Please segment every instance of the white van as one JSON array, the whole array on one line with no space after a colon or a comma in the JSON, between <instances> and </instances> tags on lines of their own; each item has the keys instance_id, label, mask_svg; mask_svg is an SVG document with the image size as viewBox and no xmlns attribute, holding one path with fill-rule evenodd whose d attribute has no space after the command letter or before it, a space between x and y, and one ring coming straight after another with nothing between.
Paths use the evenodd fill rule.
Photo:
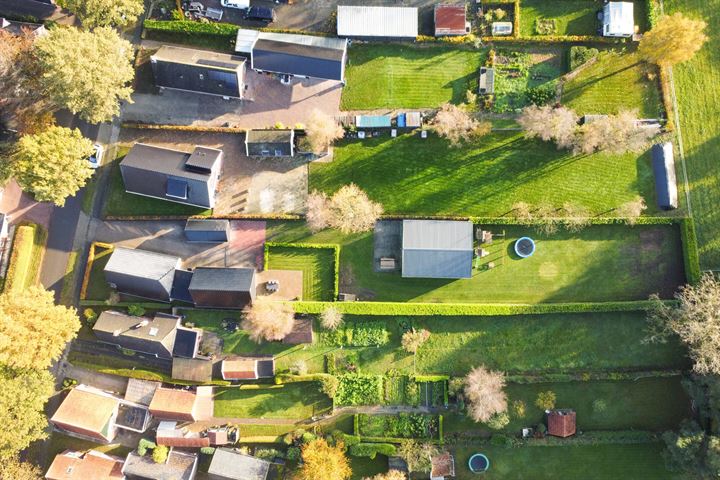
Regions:
<instances>
[{"instance_id":1,"label":"white van","mask_svg":"<svg viewBox=\"0 0 720 480\"><path fill-rule=\"evenodd\" d=\"M242 9L246 9L250 7L250 0L221 0L220 4L224 7L229 8Z\"/></svg>"}]
</instances>

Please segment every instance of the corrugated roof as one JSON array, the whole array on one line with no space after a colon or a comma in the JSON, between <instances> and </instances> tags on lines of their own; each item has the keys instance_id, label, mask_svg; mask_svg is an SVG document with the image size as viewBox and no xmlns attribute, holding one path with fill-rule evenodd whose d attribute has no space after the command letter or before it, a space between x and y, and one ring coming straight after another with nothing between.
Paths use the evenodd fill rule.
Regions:
<instances>
[{"instance_id":1,"label":"corrugated roof","mask_svg":"<svg viewBox=\"0 0 720 480\"><path fill-rule=\"evenodd\" d=\"M192 154L185 152L147 144L135 143L119 165L126 166L144 170L156 172L177 177L191 179L206 182L211 174L186 169L185 166ZM206 164L218 162L222 155L222 150L203 147L195 147L194 152L200 150L203 154Z\"/></svg>"},{"instance_id":2,"label":"corrugated roof","mask_svg":"<svg viewBox=\"0 0 720 480\"><path fill-rule=\"evenodd\" d=\"M227 359L222 362L222 370L223 378L227 380L248 379L254 379L258 378L256 369L257 359L249 358L234 358L230 359Z\"/></svg>"},{"instance_id":3,"label":"corrugated roof","mask_svg":"<svg viewBox=\"0 0 720 480\"><path fill-rule=\"evenodd\" d=\"M129 378L124 398L127 401L139 404L146 405L150 404L156 390L160 387L161 383L157 382L132 378Z\"/></svg>"},{"instance_id":4,"label":"corrugated roof","mask_svg":"<svg viewBox=\"0 0 720 480\"><path fill-rule=\"evenodd\" d=\"M242 66L246 59L239 56L211 51L193 49L164 45L151 57L152 60L192 65L201 65L209 68L222 70L235 71Z\"/></svg>"},{"instance_id":5,"label":"corrugated roof","mask_svg":"<svg viewBox=\"0 0 720 480\"><path fill-rule=\"evenodd\" d=\"M122 480L124 477L122 473L122 469L124 462L122 459L110 456L94 450L91 450L85 453L72 451L66 451L56 456L44 477L48 480Z\"/></svg>"},{"instance_id":6,"label":"corrugated roof","mask_svg":"<svg viewBox=\"0 0 720 480\"><path fill-rule=\"evenodd\" d=\"M155 463L150 455L142 456L138 455L135 451L130 452L126 459L123 471L126 475L133 475L144 479L155 480L192 480L196 469L195 465L197 461L197 454L171 450L165 463Z\"/></svg>"},{"instance_id":7,"label":"corrugated roof","mask_svg":"<svg viewBox=\"0 0 720 480\"><path fill-rule=\"evenodd\" d=\"M252 283L255 273L254 268L236 268L214 267L200 267L195 269L189 287L189 291L217 291L240 292L248 292L252 287Z\"/></svg>"},{"instance_id":8,"label":"corrugated roof","mask_svg":"<svg viewBox=\"0 0 720 480\"><path fill-rule=\"evenodd\" d=\"M235 51L239 53L244 53L248 54L250 53L255 42L259 36L260 32L258 30L246 29L238 29L236 37L235 47Z\"/></svg>"},{"instance_id":9,"label":"corrugated roof","mask_svg":"<svg viewBox=\"0 0 720 480\"><path fill-rule=\"evenodd\" d=\"M121 247L115 247L104 269L104 270L121 274L160 281L170 275L174 275L175 268L180 264L180 258L173 256L144 250Z\"/></svg>"},{"instance_id":10,"label":"corrugated roof","mask_svg":"<svg viewBox=\"0 0 720 480\"><path fill-rule=\"evenodd\" d=\"M603 24L608 26L608 34L631 36L634 32L634 7L632 2L608 2L604 8L604 13Z\"/></svg>"},{"instance_id":11,"label":"corrugated roof","mask_svg":"<svg viewBox=\"0 0 720 480\"><path fill-rule=\"evenodd\" d=\"M218 475L224 478L235 480L265 480L268 474L270 463L264 460L225 449L219 448L215 450L208 472L210 475Z\"/></svg>"},{"instance_id":12,"label":"corrugated roof","mask_svg":"<svg viewBox=\"0 0 720 480\"><path fill-rule=\"evenodd\" d=\"M184 231L225 231L229 230L229 220L223 219L187 219Z\"/></svg>"},{"instance_id":13,"label":"corrugated roof","mask_svg":"<svg viewBox=\"0 0 720 480\"><path fill-rule=\"evenodd\" d=\"M677 208L678 204L678 193L673 150L673 146L671 142L666 142L662 144L654 144L651 150L653 170L655 178L657 202L659 207L666 209Z\"/></svg>"},{"instance_id":14,"label":"corrugated roof","mask_svg":"<svg viewBox=\"0 0 720 480\"><path fill-rule=\"evenodd\" d=\"M418 9L413 7L342 6L338 6L337 13L337 35L344 37L372 37L413 38L418 36Z\"/></svg>"},{"instance_id":15,"label":"corrugated roof","mask_svg":"<svg viewBox=\"0 0 720 480\"><path fill-rule=\"evenodd\" d=\"M473 244L473 224L468 221L411 220L403 220L402 276L418 278L470 278L472 274Z\"/></svg>"},{"instance_id":16,"label":"corrugated roof","mask_svg":"<svg viewBox=\"0 0 720 480\"><path fill-rule=\"evenodd\" d=\"M172 378L180 380L199 382L208 382L212 380L212 374L213 364L210 360L186 358L173 358L172 371Z\"/></svg>"},{"instance_id":17,"label":"corrugated roof","mask_svg":"<svg viewBox=\"0 0 720 480\"><path fill-rule=\"evenodd\" d=\"M465 5L459 5L437 4L434 10L435 35L462 35L466 33L465 29L466 25L466 14Z\"/></svg>"},{"instance_id":18,"label":"corrugated roof","mask_svg":"<svg viewBox=\"0 0 720 480\"><path fill-rule=\"evenodd\" d=\"M102 433L119 404L119 399L84 385L80 385L70 391L52 417L51 421L93 432Z\"/></svg>"}]
</instances>

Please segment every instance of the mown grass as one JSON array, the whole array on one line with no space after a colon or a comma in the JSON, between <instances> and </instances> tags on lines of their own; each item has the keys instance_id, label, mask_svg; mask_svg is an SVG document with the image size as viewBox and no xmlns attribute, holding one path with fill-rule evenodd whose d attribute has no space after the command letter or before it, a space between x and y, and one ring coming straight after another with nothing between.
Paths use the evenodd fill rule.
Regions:
<instances>
[{"instance_id":1,"label":"mown grass","mask_svg":"<svg viewBox=\"0 0 720 480\"><path fill-rule=\"evenodd\" d=\"M717 14L720 4L720 0L665 0L665 11L670 14L679 11L688 16L703 20L709 24L704 33L709 36L709 41L693 59L677 66L673 70L678 99L678 110L687 164L691 203L697 229L702 269L720 269L720 218L717 207L720 202L720 172L717 161L720 154L720 56L720 18ZM682 179L678 163L678 176Z\"/></svg>"},{"instance_id":2,"label":"mown grass","mask_svg":"<svg viewBox=\"0 0 720 480\"><path fill-rule=\"evenodd\" d=\"M463 49L456 46L429 46L367 44L350 47L348 54L349 60L346 73L347 85L342 89L341 110L358 110L388 108L409 108L436 107L446 102L463 103L467 89L475 89L477 85L476 75L482 55L480 51Z\"/></svg>"},{"instance_id":3,"label":"mown grass","mask_svg":"<svg viewBox=\"0 0 720 480\"><path fill-rule=\"evenodd\" d=\"M556 30L555 35L596 35L598 23L596 13L601 4L592 0L564 0L557 2L542 0L520 0L521 8L521 21L520 30L521 36L536 36L535 23L536 19L556 19Z\"/></svg>"},{"instance_id":4,"label":"mown grass","mask_svg":"<svg viewBox=\"0 0 720 480\"><path fill-rule=\"evenodd\" d=\"M332 301L334 296L334 252L330 249L310 249L290 247L278 247L272 246L269 251L267 268L278 270L298 270L303 272L303 289L302 300Z\"/></svg>"},{"instance_id":5,"label":"mown grass","mask_svg":"<svg viewBox=\"0 0 720 480\"><path fill-rule=\"evenodd\" d=\"M547 201L559 208L567 201L582 204L596 214L614 215L614 209L640 195L644 197L649 207L647 213L658 213L649 154L631 154L618 155L600 154L573 156L565 151L559 151L553 144L525 139L521 132L497 132L459 148L451 148L448 142L433 135L424 140L415 135L402 135L397 138L377 137L371 139L342 141L335 148L333 161L329 163L314 163L310 165L309 188L331 193L344 185L353 182L367 192L370 198L382 204L387 213L425 215L464 215L495 216L512 215L513 204L521 201L536 205Z\"/></svg>"},{"instance_id":6,"label":"mown grass","mask_svg":"<svg viewBox=\"0 0 720 480\"><path fill-rule=\"evenodd\" d=\"M215 388L215 401L214 416L225 418L268 418L301 420L326 412L331 408L331 401L327 396L320 392L316 383L293 383L285 385L257 386L253 385L242 388Z\"/></svg>"},{"instance_id":7,"label":"mown grass","mask_svg":"<svg viewBox=\"0 0 720 480\"><path fill-rule=\"evenodd\" d=\"M14 236L10 258L3 288L6 291L19 291L38 283L38 277L47 239L47 230L42 226L35 224L24 224L17 227Z\"/></svg>"},{"instance_id":8,"label":"mown grass","mask_svg":"<svg viewBox=\"0 0 720 480\"><path fill-rule=\"evenodd\" d=\"M96 246L94 259L91 266L91 270L85 296L86 300L105 300L110 297L111 289L105 278L104 269L109 260L113 250Z\"/></svg>"},{"instance_id":9,"label":"mown grass","mask_svg":"<svg viewBox=\"0 0 720 480\"><path fill-rule=\"evenodd\" d=\"M657 80L652 81L648 79L648 73L657 76L656 68L640 62L637 53L625 53L617 51L604 51L599 54L597 62L587 67L576 77L564 84L562 102L572 108L580 115L589 114L613 114L623 110L637 110L639 118L659 118L662 108Z\"/></svg>"}]
</instances>

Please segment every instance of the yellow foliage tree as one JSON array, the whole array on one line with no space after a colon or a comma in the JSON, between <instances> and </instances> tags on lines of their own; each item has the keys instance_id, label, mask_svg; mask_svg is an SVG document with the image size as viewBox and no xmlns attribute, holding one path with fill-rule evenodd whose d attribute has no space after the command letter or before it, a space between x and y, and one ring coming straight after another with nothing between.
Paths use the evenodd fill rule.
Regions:
<instances>
[{"instance_id":1,"label":"yellow foliage tree","mask_svg":"<svg viewBox=\"0 0 720 480\"><path fill-rule=\"evenodd\" d=\"M325 439L320 438L303 446L302 451L302 456L303 464L298 470L295 476L295 480L344 480L349 479L352 473L349 463L349 461L344 452L344 445L340 442L334 447L329 445Z\"/></svg>"},{"instance_id":2,"label":"yellow foliage tree","mask_svg":"<svg viewBox=\"0 0 720 480\"><path fill-rule=\"evenodd\" d=\"M5 464L6 460L15 457L19 451L26 449L32 442L46 437L47 419L44 412L44 406L53 392L53 378L47 370L36 370L16 371L3 367L0 370L0 425L6 425L4 429L0 430L0 464Z\"/></svg>"},{"instance_id":3,"label":"yellow foliage tree","mask_svg":"<svg viewBox=\"0 0 720 480\"><path fill-rule=\"evenodd\" d=\"M43 478L42 473L38 467L30 463L22 462L17 458L10 458L8 459L4 459L0 464L0 480L40 480Z\"/></svg>"},{"instance_id":4,"label":"yellow foliage tree","mask_svg":"<svg viewBox=\"0 0 720 480\"><path fill-rule=\"evenodd\" d=\"M652 30L644 35L640 42L639 49L640 55L645 61L663 66L670 66L690 60L702 47L708 38L704 33L707 26L706 21L689 19L678 12L670 16L663 16Z\"/></svg>"}]
</instances>

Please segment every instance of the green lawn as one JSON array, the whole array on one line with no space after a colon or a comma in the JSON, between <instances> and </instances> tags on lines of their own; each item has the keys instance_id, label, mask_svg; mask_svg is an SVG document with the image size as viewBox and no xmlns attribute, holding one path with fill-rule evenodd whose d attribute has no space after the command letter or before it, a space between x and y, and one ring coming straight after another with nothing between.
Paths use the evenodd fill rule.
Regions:
<instances>
[{"instance_id":1,"label":"green lawn","mask_svg":"<svg viewBox=\"0 0 720 480\"><path fill-rule=\"evenodd\" d=\"M563 88L563 103L572 108L580 115L589 114L612 114L624 109L628 110L637 109L639 118L659 118L662 109L658 81L649 81L646 74L651 73L656 76L656 69L640 62L637 54L614 51L602 51L599 56L597 62L587 67L576 77L566 83Z\"/></svg>"},{"instance_id":2,"label":"green lawn","mask_svg":"<svg viewBox=\"0 0 720 480\"><path fill-rule=\"evenodd\" d=\"M329 398L320 392L316 383L293 383L284 385L260 386L251 385L241 388L215 388L215 403L214 416L225 418L267 418L300 420L325 412L331 408L331 402Z\"/></svg>"},{"instance_id":3,"label":"green lawn","mask_svg":"<svg viewBox=\"0 0 720 480\"><path fill-rule=\"evenodd\" d=\"M451 148L446 141L433 135L424 140L415 135L402 135L395 139L389 137L344 141L335 147L333 161L329 163L311 163L309 188L331 193L352 181L368 193L370 198L381 203L389 214L502 216L510 214L514 203L521 201L536 205L542 202L550 202L559 208L566 202L575 202L583 205L596 214L613 215L613 210L638 195L644 196L649 207L647 213L657 213L652 172L648 154L630 154L618 155L600 154L573 156L565 151L559 151L553 144L527 139L519 132L497 132L460 148Z\"/></svg>"},{"instance_id":4,"label":"green lawn","mask_svg":"<svg viewBox=\"0 0 720 480\"><path fill-rule=\"evenodd\" d=\"M386 472L388 469L388 458L383 455L377 455L375 459L371 459L366 457L349 457L352 471L351 480L363 480L380 473Z\"/></svg>"},{"instance_id":5,"label":"green lawn","mask_svg":"<svg viewBox=\"0 0 720 480\"><path fill-rule=\"evenodd\" d=\"M667 13L679 11L693 18L701 19L709 24L705 32L711 39L693 59L674 68L674 76L677 90L679 113L690 187L690 197L700 245L701 267L705 269L720 269L720 218L717 207L720 201L718 158L720 154L720 59L717 53L720 49L720 18L717 14L720 4L720 0L667 0L664 7ZM683 178L678 162L678 181Z\"/></svg>"},{"instance_id":6,"label":"green lawn","mask_svg":"<svg viewBox=\"0 0 720 480\"><path fill-rule=\"evenodd\" d=\"M269 247L268 264L265 268L280 270L298 270L303 272L303 300L332 301L334 297L334 251L330 249L311 249L295 247L274 247Z\"/></svg>"},{"instance_id":7,"label":"green lawn","mask_svg":"<svg viewBox=\"0 0 720 480\"><path fill-rule=\"evenodd\" d=\"M104 269L108 262L112 253L112 249L96 247L95 254L86 290L85 299L90 300L105 300L109 298L111 289L106 280L104 274Z\"/></svg>"},{"instance_id":8,"label":"green lawn","mask_svg":"<svg viewBox=\"0 0 720 480\"><path fill-rule=\"evenodd\" d=\"M556 19L556 30L555 35L597 35L599 24L596 13L602 8L602 3L592 0L563 0L559 1L545 0L520 0L521 8L521 24L520 28L521 36L535 36L535 19ZM647 27L645 1L635 0L634 5L634 23L640 27L640 31L645 31Z\"/></svg>"},{"instance_id":9,"label":"green lawn","mask_svg":"<svg viewBox=\"0 0 720 480\"><path fill-rule=\"evenodd\" d=\"M481 52L476 50L468 50L458 46L415 46L408 44L367 44L351 46L348 54L347 83L342 92L341 110L358 110L388 108L409 108L436 107L446 102L459 103L464 102L467 89L475 89L477 85L476 75L480 64Z\"/></svg>"},{"instance_id":10,"label":"green lawn","mask_svg":"<svg viewBox=\"0 0 720 480\"><path fill-rule=\"evenodd\" d=\"M613 225L591 226L578 233L561 232L550 236L538 234L534 229L520 226L483 226L498 234L505 231L505 240L498 238L488 249L490 253L473 271L473 278L459 280L402 278L398 273L373 272L373 233L346 236L329 229L312 236L301 222L268 222L268 239L272 241L331 243L341 243L340 282L342 291L359 294L362 299L382 301L415 302L560 302L638 300L656 292L666 298L671 296L677 286L685 282L678 226L637 226ZM537 251L532 257L520 260L511 253L513 242L526 234L536 239ZM495 269L486 269L487 261L495 262Z\"/></svg>"},{"instance_id":11,"label":"green lawn","mask_svg":"<svg viewBox=\"0 0 720 480\"><path fill-rule=\"evenodd\" d=\"M506 448L487 445L469 446L460 446L454 449L456 464L456 479L461 480L476 480L479 476L484 480L556 480L560 478L567 480L608 480L629 479L658 480L681 479L666 470L662 454L665 445L658 443L613 445L533 447L519 448ZM490 470L481 476L469 472L467 463L471 455L478 452L484 453L490 461Z\"/></svg>"}]
</instances>

